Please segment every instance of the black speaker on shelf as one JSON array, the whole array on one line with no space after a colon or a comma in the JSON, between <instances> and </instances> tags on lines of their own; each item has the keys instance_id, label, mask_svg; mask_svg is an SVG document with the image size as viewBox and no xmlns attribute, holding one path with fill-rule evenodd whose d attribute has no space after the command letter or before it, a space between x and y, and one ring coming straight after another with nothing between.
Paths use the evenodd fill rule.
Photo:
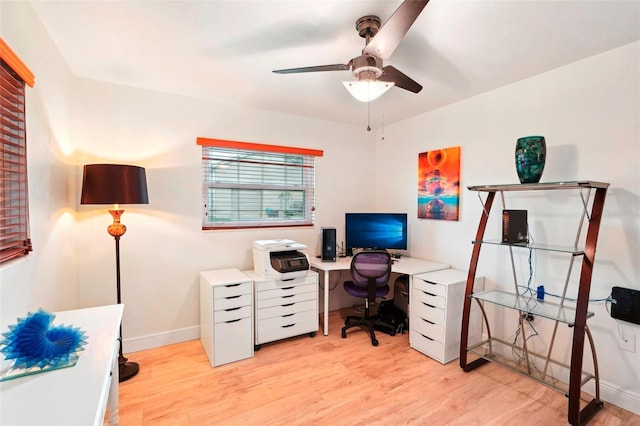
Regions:
<instances>
[{"instance_id":1,"label":"black speaker on shelf","mask_svg":"<svg viewBox=\"0 0 640 426\"><path fill-rule=\"evenodd\" d=\"M503 210L502 221L503 228L502 237L502 242L510 244L524 244L528 243L528 229L527 210Z\"/></svg>"},{"instance_id":2,"label":"black speaker on shelf","mask_svg":"<svg viewBox=\"0 0 640 426\"><path fill-rule=\"evenodd\" d=\"M336 261L336 254L337 250L336 245L336 228L328 227L322 227L322 252L321 257L322 261Z\"/></svg>"}]
</instances>

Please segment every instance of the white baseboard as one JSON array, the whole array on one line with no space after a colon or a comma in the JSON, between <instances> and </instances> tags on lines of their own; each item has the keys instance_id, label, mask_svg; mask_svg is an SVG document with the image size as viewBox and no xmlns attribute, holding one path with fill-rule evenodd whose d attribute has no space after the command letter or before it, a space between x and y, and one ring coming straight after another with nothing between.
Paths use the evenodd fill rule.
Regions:
<instances>
[{"instance_id":1,"label":"white baseboard","mask_svg":"<svg viewBox=\"0 0 640 426\"><path fill-rule=\"evenodd\" d=\"M181 329L174 330L167 332L148 335L134 338L126 339L123 342L123 353L130 353L159 347L172 344L179 343L200 338L200 326L194 326Z\"/></svg>"},{"instance_id":2,"label":"white baseboard","mask_svg":"<svg viewBox=\"0 0 640 426\"><path fill-rule=\"evenodd\" d=\"M619 389L604 381L600 380L600 399L606 403L609 403L618 407L622 408L635 414L640 415L640 395L635 394ZM592 379L584 385L583 390L591 395L595 395L595 384Z\"/></svg>"}]
</instances>

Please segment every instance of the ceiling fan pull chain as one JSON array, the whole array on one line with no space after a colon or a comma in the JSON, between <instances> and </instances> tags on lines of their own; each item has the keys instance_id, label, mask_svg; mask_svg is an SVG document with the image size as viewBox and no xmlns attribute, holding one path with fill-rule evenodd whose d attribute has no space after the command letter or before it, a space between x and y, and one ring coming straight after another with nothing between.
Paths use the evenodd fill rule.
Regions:
<instances>
[{"instance_id":1,"label":"ceiling fan pull chain","mask_svg":"<svg viewBox=\"0 0 640 426\"><path fill-rule=\"evenodd\" d=\"M384 133L385 120L384 107L384 98L381 99L382 118L381 136L381 140L384 141L385 138Z\"/></svg>"},{"instance_id":2,"label":"ceiling fan pull chain","mask_svg":"<svg viewBox=\"0 0 640 426\"><path fill-rule=\"evenodd\" d=\"M368 101L367 104L368 109L367 110L368 115L367 120L367 126L366 130L369 131L371 131L371 125L370 127L371 122L370 118L371 102L372 101Z\"/></svg>"}]
</instances>

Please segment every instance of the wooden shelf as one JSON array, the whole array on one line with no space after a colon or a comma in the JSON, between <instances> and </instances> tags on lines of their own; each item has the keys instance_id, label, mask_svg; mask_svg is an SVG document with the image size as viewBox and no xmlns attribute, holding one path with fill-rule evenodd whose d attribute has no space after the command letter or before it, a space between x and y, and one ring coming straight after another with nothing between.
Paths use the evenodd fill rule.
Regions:
<instances>
[{"instance_id":1,"label":"wooden shelf","mask_svg":"<svg viewBox=\"0 0 640 426\"><path fill-rule=\"evenodd\" d=\"M599 383L597 359L594 344L586 322L594 313L587 311L597 241L608 183L586 180L561 182L470 186L468 190L487 193L485 202L481 200L483 208L473 246L465 294L463 313L460 352L460 366L467 373L489 361L564 393L568 399L568 422L573 425L585 424L603 405L599 395ZM582 203L582 215L573 246L564 247L541 244L508 244L483 238L496 194L500 192L503 210L505 206L505 192L529 191L552 191L557 190L579 190ZM570 263L560 302L539 301L532 296L519 294L512 251L514 249L542 250L567 254ZM547 355L534 354L528 347L522 331L522 348L492 336L484 306L488 303L555 321ZM502 245L509 249L514 278L514 293L497 289L474 294L473 287L482 244ZM573 329L570 365L562 364L552 359L552 351L558 324L566 324ZM469 347L469 325L472 299L480 305L488 338L477 345ZM579 255L581 259L580 275L577 298L566 306L566 294L574 261ZM592 378L595 383L595 398L581 407L582 386ZM561 366L568 371L568 384L546 374L550 365ZM585 340L588 340L593 362L593 374L584 374L583 368ZM523 362L512 361L502 355L510 350L521 351ZM545 366L542 371L531 366L533 358L543 358ZM589 223L583 244L579 244L582 225L585 220ZM523 321L521 314L519 328L523 330ZM470 361L466 355L472 355L477 358Z\"/></svg>"},{"instance_id":2,"label":"wooden shelf","mask_svg":"<svg viewBox=\"0 0 640 426\"><path fill-rule=\"evenodd\" d=\"M585 249L567 246L552 245L537 243L533 244L521 243L505 243L500 240L488 240L475 240L471 243L476 244L483 244L498 245L517 248L521 248L533 250L551 251L561 253L567 253L576 256L584 255L584 250Z\"/></svg>"},{"instance_id":3,"label":"wooden shelf","mask_svg":"<svg viewBox=\"0 0 640 426\"><path fill-rule=\"evenodd\" d=\"M537 364L543 364L547 362L566 371L567 375L569 374L570 366L551 359L546 360L547 356L529 351L527 354L531 361L509 359L504 353L515 351L524 352L524 348L494 337L468 348L469 352L488 361L499 365L512 371L522 375L562 393L568 395L569 391L569 387L568 383L545 372L544 366L534 365L534 359L541 362ZM594 378L594 374L582 372L581 383L583 385Z\"/></svg>"},{"instance_id":4,"label":"wooden shelf","mask_svg":"<svg viewBox=\"0 0 640 426\"><path fill-rule=\"evenodd\" d=\"M517 310L521 312L549 319L563 323L571 327L575 325L576 309L573 307L563 305L547 301L541 301L532 296L515 294L499 290L491 290L472 294L471 297L475 299L499 305L508 308ZM591 312L586 312L587 319L595 315Z\"/></svg>"},{"instance_id":5,"label":"wooden shelf","mask_svg":"<svg viewBox=\"0 0 640 426\"><path fill-rule=\"evenodd\" d=\"M568 190L586 188L598 188L605 189L609 187L609 183L606 183L594 181L562 181L560 182L539 183L519 184L509 184L487 185L469 186L468 189L472 191L492 192L515 191L550 190Z\"/></svg>"}]
</instances>

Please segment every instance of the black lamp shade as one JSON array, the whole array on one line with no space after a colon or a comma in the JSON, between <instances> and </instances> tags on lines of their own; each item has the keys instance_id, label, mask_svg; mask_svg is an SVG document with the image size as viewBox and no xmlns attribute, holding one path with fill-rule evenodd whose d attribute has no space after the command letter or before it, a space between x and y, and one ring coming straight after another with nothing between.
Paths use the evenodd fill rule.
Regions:
<instances>
[{"instance_id":1,"label":"black lamp shade","mask_svg":"<svg viewBox=\"0 0 640 426\"><path fill-rule=\"evenodd\" d=\"M148 204L148 197L145 168L129 165L103 164L89 164L84 166L81 200L81 204Z\"/></svg>"}]
</instances>

